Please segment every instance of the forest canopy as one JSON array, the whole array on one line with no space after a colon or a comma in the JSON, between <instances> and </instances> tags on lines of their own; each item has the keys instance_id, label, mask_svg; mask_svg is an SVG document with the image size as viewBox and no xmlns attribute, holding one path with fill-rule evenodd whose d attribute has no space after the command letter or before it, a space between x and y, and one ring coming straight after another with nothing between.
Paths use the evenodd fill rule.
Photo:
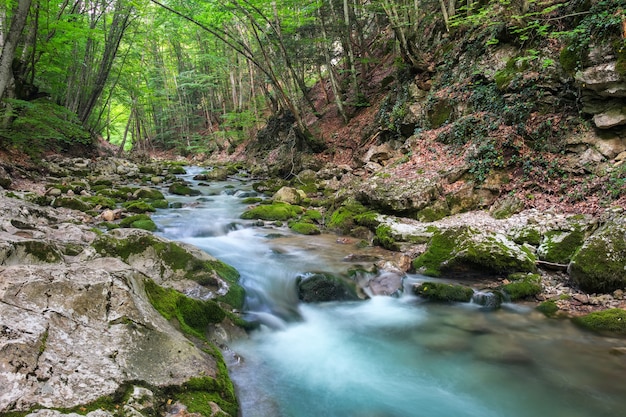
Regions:
<instances>
[{"instance_id":1,"label":"forest canopy","mask_svg":"<svg viewBox=\"0 0 626 417\"><path fill-rule=\"evenodd\" d=\"M305 114L320 117L323 111L307 94L315 83L324 79L327 103L333 103L345 123L360 109L370 105L368 75L379 64L382 54L396 54L398 70L410 74L432 72L442 55L442 40L480 29L485 46L496 45L503 40L516 44L529 60L535 59L539 44L552 38L576 48L596 35L622 36L624 0L502 0L462 2L451 0L205 0L0 0L0 138L2 146L20 146L35 152L51 147L64 148L91 142L98 135L125 148L174 148L181 152L203 152L234 147L274 115L289 114L297 128L306 133Z\"/></svg>"}]
</instances>

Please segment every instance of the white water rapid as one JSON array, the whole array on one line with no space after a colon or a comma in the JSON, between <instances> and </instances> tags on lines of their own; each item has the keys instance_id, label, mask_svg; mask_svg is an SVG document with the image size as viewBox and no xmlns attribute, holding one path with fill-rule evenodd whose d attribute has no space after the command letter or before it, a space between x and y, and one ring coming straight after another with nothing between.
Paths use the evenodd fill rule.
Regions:
<instances>
[{"instance_id":1,"label":"white water rapid","mask_svg":"<svg viewBox=\"0 0 626 417\"><path fill-rule=\"evenodd\" d=\"M601 337L580 331L568 322L546 318L529 308L509 305L497 311L484 311L471 304L455 305L432 304L407 294L397 298L378 297L358 302L299 304L293 279L300 273L311 271L344 272L352 265L343 261L345 256L358 250L355 245L338 245L335 236L304 236L292 234L286 227L267 227L238 219L246 207L241 197L251 192L251 184L243 180L234 180L195 186L204 194L200 197L167 196L170 201L184 203L182 208L161 210L153 216L163 236L193 244L238 269L248 296L246 309L250 316L264 323L260 329L230 346L243 360L230 364L231 376L237 387L243 417L573 417L616 417L626 415L626 356L612 354L614 347L626 346L626 340ZM199 169L190 167L185 179L190 180ZM406 280L421 280L421 276L408 276Z\"/></svg>"}]
</instances>

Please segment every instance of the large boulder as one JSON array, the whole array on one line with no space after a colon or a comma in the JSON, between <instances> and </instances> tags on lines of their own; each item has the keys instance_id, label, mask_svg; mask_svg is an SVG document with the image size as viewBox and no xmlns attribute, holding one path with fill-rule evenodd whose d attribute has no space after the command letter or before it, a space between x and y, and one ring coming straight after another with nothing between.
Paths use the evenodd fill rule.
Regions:
<instances>
[{"instance_id":1,"label":"large boulder","mask_svg":"<svg viewBox=\"0 0 626 417\"><path fill-rule=\"evenodd\" d=\"M520 272L534 272L536 268L536 258L528 249L515 243L502 234L488 231L479 231L471 227L463 226L457 226L441 231L436 231L429 243L425 252L413 261L413 267L419 272L429 276L442 276L467 277Z\"/></svg>"},{"instance_id":2,"label":"large boulder","mask_svg":"<svg viewBox=\"0 0 626 417\"><path fill-rule=\"evenodd\" d=\"M401 214L408 215L415 214L428 206L442 195L442 191L441 186L438 181L425 178L413 180L408 180L401 178L389 177L383 176L375 176L361 184L357 192L357 199L368 205L378 209L383 212L391 214Z\"/></svg>"},{"instance_id":3,"label":"large boulder","mask_svg":"<svg viewBox=\"0 0 626 417\"><path fill-rule=\"evenodd\" d=\"M568 268L570 276L582 289L588 292L611 292L618 289L626 289L626 217L622 216L608 221L588 238L572 258Z\"/></svg>"},{"instance_id":4,"label":"large boulder","mask_svg":"<svg viewBox=\"0 0 626 417\"><path fill-rule=\"evenodd\" d=\"M0 412L29 409L37 405L46 407L67 408L92 402L102 396L114 394L123 384L133 381L143 381L151 385L163 387L182 384L193 377L204 376L217 377L217 365L215 359L194 346L160 315L147 301L144 289L145 276L116 259L102 258L71 265L18 265L0 268L0 351Z\"/></svg>"},{"instance_id":5,"label":"large boulder","mask_svg":"<svg viewBox=\"0 0 626 417\"><path fill-rule=\"evenodd\" d=\"M298 296L301 301L309 303L318 302L358 300L355 283L333 275L328 273L318 272L304 273L296 278L296 283L298 291Z\"/></svg>"}]
</instances>

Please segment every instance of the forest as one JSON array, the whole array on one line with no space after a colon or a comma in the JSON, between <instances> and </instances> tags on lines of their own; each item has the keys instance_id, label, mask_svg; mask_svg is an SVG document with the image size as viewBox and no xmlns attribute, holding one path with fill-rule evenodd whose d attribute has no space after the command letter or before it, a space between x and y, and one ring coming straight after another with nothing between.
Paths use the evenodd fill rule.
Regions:
<instances>
[{"instance_id":1,"label":"forest","mask_svg":"<svg viewBox=\"0 0 626 417\"><path fill-rule=\"evenodd\" d=\"M501 0L491 1L421 0L378 1L358 0L207 0L203 1L155 0L1 0L0 5L0 98L0 138L2 145L21 148L36 156L48 149L66 150L90 144L99 136L125 150L172 149L183 155L221 151L233 152L237 145L253 136L274 117L286 116L313 148L320 135L310 127L331 108L345 125L365 108L380 104L381 91L387 93L388 114L371 123L396 125L408 113L402 91L407 80L416 79L430 92L429 102L437 90L429 90L436 72L449 72L450 67L471 64L458 61L464 52L453 46L460 43L475 49L477 54L505 43L516 46L515 71L543 75L557 67L573 73L585 63L583 57L595 40L603 39L624 57L624 0ZM513 70L500 70L500 84L511 81ZM311 90L322 83L323 101L315 101ZM575 108L580 97L569 97L563 107ZM387 77L376 79L382 67L391 69ZM553 52L570 51L559 59Z\"/></svg>"}]
</instances>

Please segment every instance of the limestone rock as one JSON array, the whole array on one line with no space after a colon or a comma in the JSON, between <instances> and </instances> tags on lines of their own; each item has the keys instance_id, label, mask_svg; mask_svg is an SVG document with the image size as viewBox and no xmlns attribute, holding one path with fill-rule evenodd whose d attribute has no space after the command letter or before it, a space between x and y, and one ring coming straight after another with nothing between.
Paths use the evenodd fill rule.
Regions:
<instances>
[{"instance_id":1,"label":"limestone rock","mask_svg":"<svg viewBox=\"0 0 626 417\"><path fill-rule=\"evenodd\" d=\"M283 186L274 194L273 199L276 202L282 202L290 204L298 204L302 201L302 197L295 188Z\"/></svg>"},{"instance_id":2,"label":"limestone rock","mask_svg":"<svg viewBox=\"0 0 626 417\"><path fill-rule=\"evenodd\" d=\"M586 68L582 71L578 72L575 76L576 81L581 84L584 88L592 90L602 97L626 97L626 81L616 70L616 61L605 63Z\"/></svg>"},{"instance_id":3,"label":"limestone rock","mask_svg":"<svg viewBox=\"0 0 626 417\"><path fill-rule=\"evenodd\" d=\"M408 181L401 178L384 178L381 176L375 176L363 183L357 191L357 199L382 211L390 213L407 214L405 213L416 212L426 207L441 196L442 192L440 184L436 181L424 178Z\"/></svg>"},{"instance_id":4,"label":"limestone rock","mask_svg":"<svg viewBox=\"0 0 626 417\"><path fill-rule=\"evenodd\" d=\"M594 115L593 118L594 123L598 128L603 129L608 129L613 127L622 125L626 124L626 108L611 108L604 112Z\"/></svg>"},{"instance_id":5,"label":"limestone rock","mask_svg":"<svg viewBox=\"0 0 626 417\"><path fill-rule=\"evenodd\" d=\"M146 381L157 386L178 385L197 375L216 376L216 364L213 358L196 348L151 307L145 296L143 282L147 278L120 261L110 258L101 258L92 261L68 265L18 265L0 268L0 326L3 330L0 336L0 411L25 410L35 405L66 408L88 403L104 395L110 395L127 381Z\"/></svg>"},{"instance_id":6,"label":"limestone rock","mask_svg":"<svg viewBox=\"0 0 626 417\"><path fill-rule=\"evenodd\" d=\"M12 182L11 178L7 172L4 167L0 166L0 188L5 188L5 189L9 188Z\"/></svg>"}]
</instances>

